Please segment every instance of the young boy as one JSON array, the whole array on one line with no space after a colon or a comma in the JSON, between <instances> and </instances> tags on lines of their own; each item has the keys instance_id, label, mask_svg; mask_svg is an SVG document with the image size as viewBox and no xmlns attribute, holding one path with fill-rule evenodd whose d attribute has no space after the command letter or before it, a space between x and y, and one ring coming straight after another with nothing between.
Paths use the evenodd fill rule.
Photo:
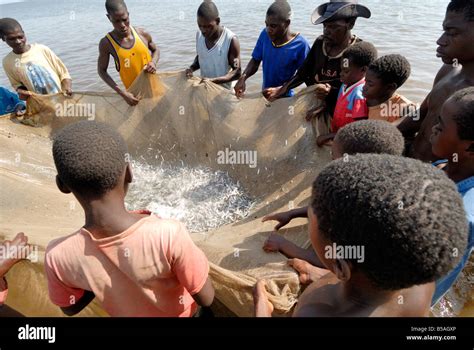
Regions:
<instances>
[{"instance_id":1,"label":"young boy","mask_svg":"<svg viewBox=\"0 0 474 350\"><path fill-rule=\"evenodd\" d=\"M366 153L387 154L397 156L401 156L404 149L404 138L395 126L383 121L375 120L366 120L356 123L352 123L345 126L339 130L332 145L332 155L334 160L349 155L353 155L361 153ZM279 252L291 259L287 262L299 273L301 283L306 284L313 282L320 278L327 270L321 272L322 265L313 250L304 249L287 240L280 235L272 233L263 245L263 249L267 252ZM279 222L274 229L277 231L289 223L292 219L300 217L307 219L308 207L303 207L289 211L265 216L262 221L275 220Z\"/></svg>"},{"instance_id":2,"label":"young boy","mask_svg":"<svg viewBox=\"0 0 474 350\"><path fill-rule=\"evenodd\" d=\"M474 87L463 89L458 91L445 102L441 110L441 115L433 128L433 132L430 140L432 145L432 151L434 155L442 159L447 159L447 164L443 169L451 180L453 180L457 185L458 190L462 197L469 224L469 238L467 250L459 254L463 256L458 265L447 274L436 281L436 289L433 299L433 305L444 295L457 279L468 260L474 248Z\"/></svg>"},{"instance_id":3,"label":"young boy","mask_svg":"<svg viewBox=\"0 0 474 350\"><path fill-rule=\"evenodd\" d=\"M405 57L397 54L382 56L370 65L365 78L365 83L362 93L367 102L368 110L368 120L383 120L392 123L398 123L401 117L411 113L415 113L417 108L411 101L396 92L406 81L410 75L411 69L409 62Z\"/></svg>"},{"instance_id":4,"label":"young boy","mask_svg":"<svg viewBox=\"0 0 474 350\"><path fill-rule=\"evenodd\" d=\"M432 90L423 102L415 118L405 118L399 125L400 130L409 141L414 140L407 150L407 155L414 158L429 162L435 161L436 157L432 153L430 139L432 128L436 123L444 102L455 92L467 87L474 86L474 41L474 0L452 0L447 6L447 10L443 24L444 32L437 42L438 46L437 55L445 63L436 76Z\"/></svg>"},{"instance_id":5,"label":"young boy","mask_svg":"<svg viewBox=\"0 0 474 350\"><path fill-rule=\"evenodd\" d=\"M314 182L311 205L308 211L311 243L319 258L331 273L312 284L301 295L293 315L297 317L396 317L420 317L429 315L435 280L447 273L459 262L460 257L455 252L465 250L468 228L461 198L453 182L436 168L416 160L391 155L361 154L332 162L322 171ZM263 281L257 285L255 304L258 316L270 316L271 310Z\"/></svg>"},{"instance_id":6,"label":"young boy","mask_svg":"<svg viewBox=\"0 0 474 350\"><path fill-rule=\"evenodd\" d=\"M150 34L143 29L135 28L130 25L129 13L126 5L123 0L107 0L105 5L107 12L107 17L112 24L114 29L101 39L99 46L98 71L99 76L131 106L138 105L139 98L126 90L130 87L142 70L144 70L148 73L156 73L156 65L159 60L159 51ZM116 70L119 72L125 91L119 87L107 72L110 56L114 58Z\"/></svg>"},{"instance_id":7,"label":"young boy","mask_svg":"<svg viewBox=\"0 0 474 350\"><path fill-rule=\"evenodd\" d=\"M261 33L252 54L252 58L234 88L237 97L242 97L246 89L246 81L258 71L261 61L263 64L263 95L268 98L275 90L283 85L287 81L292 78L297 70L303 63L310 49L308 41L299 33L292 32L290 28L291 18L291 7L287 1L276 1L268 8L266 16L266 28ZM293 90L289 90L285 96L293 96Z\"/></svg>"},{"instance_id":8,"label":"young boy","mask_svg":"<svg viewBox=\"0 0 474 350\"><path fill-rule=\"evenodd\" d=\"M195 246L183 224L173 220L163 220L147 211L129 212L125 209L124 199L132 179L131 167L127 160L127 147L120 135L105 124L86 121L69 125L59 132L53 141L53 155L58 174L56 180L59 189L64 193L72 193L83 207L85 214L85 225L74 233L50 242L45 253L45 267L48 283L50 299L68 315L73 315L81 311L96 296L110 316L179 317L189 317L196 313L198 304L205 307L211 306L214 296L214 290L208 275L209 263L202 251Z\"/></svg>"},{"instance_id":9,"label":"young boy","mask_svg":"<svg viewBox=\"0 0 474 350\"><path fill-rule=\"evenodd\" d=\"M23 316L15 310L5 305L8 293L8 284L5 276L12 267L18 262L27 258L31 251L31 247L28 243L28 237L21 232L16 235L12 241L4 241L1 245L2 254L0 254L0 317L14 317Z\"/></svg>"},{"instance_id":10,"label":"young boy","mask_svg":"<svg viewBox=\"0 0 474 350\"><path fill-rule=\"evenodd\" d=\"M20 100L18 94L11 91L5 88L0 86L0 115L3 115L11 113L15 113L18 115L22 114L26 110L26 105L24 101Z\"/></svg>"},{"instance_id":11,"label":"young boy","mask_svg":"<svg viewBox=\"0 0 474 350\"><path fill-rule=\"evenodd\" d=\"M72 95L72 81L68 71L63 62L46 46L39 44L29 44L25 34L21 26L15 19L9 18L2 18L0 21L0 35L2 39L13 50L3 60L3 68L14 89L19 95L21 99L26 100L32 93L43 94L54 94L62 92L68 95Z\"/></svg>"},{"instance_id":12,"label":"young boy","mask_svg":"<svg viewBox=\"0 0 474 350\"><path fill-rule=\"evenodd\" d=\"M186 71L187 77L192 77L194 71L200 69L201 77L208 79L216 84L220 84L228 89L231 89L231 82L236 80L241 76L240 55L240 44L236 35L227 28L220 25L219 13L216 5L211 1L206 1L201 4L197 12L197 20L199 28L196 38L196 45L197 55L192 65Z\"/></svg>"},{"instance_id":13,"label":"young boy","mask_svg":"<svg viewBox=\"0 0 474 350\"><path fill-rule=\"evenodd\" d=\"M317 141L317 145L321 147L333 140L338 130L349 123L368 118L368 109L366 101L362 94L362 90L365 83L365 75L369 67L377 58L377 51L371 43L365 42L359 42L348 48L344 53L342 57L340 78L342 83L331 124L331 133L318 136Z\"/></svg>"}]
</instances>

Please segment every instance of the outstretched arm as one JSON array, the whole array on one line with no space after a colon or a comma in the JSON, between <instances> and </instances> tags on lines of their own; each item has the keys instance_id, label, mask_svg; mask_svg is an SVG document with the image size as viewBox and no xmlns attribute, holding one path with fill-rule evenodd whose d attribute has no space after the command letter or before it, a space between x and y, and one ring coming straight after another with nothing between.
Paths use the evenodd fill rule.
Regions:
<instances>
[{"instance_id":1,"label":"outstretched arm","mask_svg":"<svg viewBox=\"0 0 474 350\"><path fill-rule=\"evenodd\" d=\"M275 226L275 230L277 231L281 228L287 225L292 219L297 218L307 218L307 207L303 207L299 208L284 212L272 214L266 216L262 219L262 223L263 222L269 221L272 220L280 222Z\"/></svg>"},{"instance_id":2,"label":"outstretched arm","mask_svg":"<svg viewBox=\"0 0 474 350\"><path fill-rule=\"evenodd\" d=\"M99 75L105 83L115 91L121 96L122 96L127 103L132 106L138 104L139 100L132 94L126 91L121 89L118 85L108 73L107 71L109 64L110 51L109 50L110 44L107 38L103 38L99 44L98 72Z\"/></svg>"},{"instance_id":3,"label":"outstretched arm","mask_svg":"<svg viewBox=\"0 0 474 350\"><path fill-rule=\"evenodd\" d=\"M315 266L323 268L324 266L320 261L317 255L313 249L305 249L296 245L290 241L279 235L275 233L271 233L269 237L264 243L263 250L267 252L279 252L284 255L288 258L292 259L293 258L304 260L310 263Z\"/></svg>"},{"instance_id":4,"label":"outstretched arm","mask_svg":"<svg viewBox=\"0 0 474 350\"><path fill-rule=\"evenodd\" d=\"M153 42L153 39L151 35L143 29L137 29L137 32L141 35L147 40L148 44L148 48L150 51L152 55L152 59L146 66L145 64L144 70L148 73L155 73L156 71L156 65L157 65L160 58L160 51L155 42Z\"/></svg>"},{"instance_id":5,"label":"outstretched arm","mask_svg":"<svg viewBox=\"0 0 474 350\"><path fill-rule=\"evenodd\" d=\"M192 78L193 76L193 72L199 69L200 69L199 58L199 57L197 54L193 62L190 67L185 70L185 72L188 78Z\"/></svg>"},{"instance_id":6,"label":"outstretched arm","mask_svg":"<svg viewBox=\"0 0 474 350\"><path fill-rule=\"evenodd\" d=\"M261 61L256 61L253 57L248 64L245 70L237 82L236 86L234 87L237 97L241 97L244 95L246 88L246 80L252 76L258 71Z\"/></svg>"}]
</instances>

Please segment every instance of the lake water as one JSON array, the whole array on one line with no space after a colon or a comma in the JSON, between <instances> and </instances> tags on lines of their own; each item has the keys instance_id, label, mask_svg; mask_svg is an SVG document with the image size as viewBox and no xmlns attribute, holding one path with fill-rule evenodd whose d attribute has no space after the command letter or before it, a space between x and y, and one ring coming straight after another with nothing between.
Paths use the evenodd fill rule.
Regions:
<instances>
[{"instance_id":1,"label":"lake water","mask_svg":"<svg viewBox=\"0 0 474 350\"><path fill-rule=\"evenodd\" d=\"M14 17L21 22L30 42L46 44L64 61L73 77L75 89L101 91L109 89L97 75L98 42L112 27L105 15L104 0L38 0L22 1L0 0L0 17ZM359 1L372 10L372 19L358 19L354 33L362 38L375 44L381 54L398 53L407 57L412 65L412 76L401 90L407 97L420 103L430 89L441 62L435 55L436 41L441 34L442 24L448 0L423 0L419 1L399 0L388 1L376 0ZM195 57L196 11L202 0L127 0L132 25L144 27L151 33L161 50L160 70L180 70L190 65ZM265 13L272 0L235 1L231 0L216 0L221 16L222 23L238 35L241 43L243 66L247 64L259 34L264 26ZM322 26L313 26L310 21L311 12L324 1L291 0L294 16L292 24L293 30L301 32L311 43L322 33ZM261 84L261 71L249 81L249 90L258 90ZM5 56L10 50L6 43L0 42L0 57ZM10 86L4 73L1 69L0 85ZM119 79L111 63L110 70Z\"/></svg>"}]
</instances>

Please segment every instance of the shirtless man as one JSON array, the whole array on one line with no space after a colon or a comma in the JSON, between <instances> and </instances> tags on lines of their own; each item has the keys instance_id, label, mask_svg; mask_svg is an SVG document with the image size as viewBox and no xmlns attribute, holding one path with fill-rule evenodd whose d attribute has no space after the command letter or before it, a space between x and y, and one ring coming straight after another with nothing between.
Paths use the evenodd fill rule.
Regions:
<instances>
[{"instance_id":1,"label":"shirtless man","mask_svg":"<svg viewBox=\"0 0 474 350\"><path fill-rule=\"evenodd\" d=\"M423 102L416 116L407 117L398 127L407 140L414 140L407 150L407 155L411 157L425 161L435 161L436 157L432 153L430 139L433 127L436 123L440 114L442 105L454 92L470 86L474 86L474 1L458 0L452 0L448 5L445 19L443 23L443 34L438 40L437 56L441 58L444 64L436 76L432 90Z\"/></svg>"}]
</instances>

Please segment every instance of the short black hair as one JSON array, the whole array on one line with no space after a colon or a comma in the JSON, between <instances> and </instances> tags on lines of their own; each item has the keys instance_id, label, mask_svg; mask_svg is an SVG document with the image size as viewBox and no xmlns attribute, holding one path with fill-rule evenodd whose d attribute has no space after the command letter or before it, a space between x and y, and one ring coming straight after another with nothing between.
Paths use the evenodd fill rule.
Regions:
<instances>
[{"instance_id":1,"label":"short black hair","mask_svg":"<svg viewBox=\"0 0 474 350\"><path fill-rule=\"evenodd\" d=\"M458 135L461 140L465 140L474 141L474 87L470 87L462 89L456 92L450 97L456 104L459 109L457 114L453 117L457 125Z\"/></svg>"},{"instance_id":2,"label":"short black hair","mask_svg":"<svg viewBox=\"0 0 474 350\"><path fill-rule=\"evenodd\" d=\"M396 156L401 156L405 146L404 138L396 126L385 121L377 120L364 120L349 124L340 129L336 135L335 140L340 146L343 153L350 155L361 153L365 153L388 154Z\"/></svg>"},{"instance_id":3,"label":"short black hair","mask_svg":"<svg viewBox=\"0 0 474 350\"><path fill-rule=\"evenodd\" d=\"M279 20L284 21L290 20L292 15L292 10L290 5L288 1L282 0L276 0L268 9L266 15L267 16L274 16L278 18Z\"/></svg>"},{"instance_id":4,"label":"short black hair","mask_svg":"<svg viewBox=\"0 0 474 350\"><path fill-rule=\"evenodd\" d=\"M58 175L62 182L73 191L91 197L99 197L111 190L116 186L126 166L127 147L122 137L109 125L92 121L81 121L64 127L54 138L53 145L53 156Z\"/></svg>"},{"instance_id":5,"label":"short black hair","mask_svg":"<svg viewBox=\"0 0 474 350\"><path fill-rule=\"evenodd\" d=\"M23 30L19 22L16 20L12 18L1 18L0 21L0 38L4 38L5 37L7 33L12 32L18 29Z\"/></svg>"},{"instance_id":6,"label":"short black hair","mask_svg":"<svg viewBox=\"0 0 474 350\"><path fill-rule=\"evenodd\" d=\"M124 0L106 0L105 6L106 8L107 13L110 14L117 12L123 9L128 10Z\"/></svg>"},{"instance_id":7,"label":"short black hair","mask_svg":"<svg viewBox=\"0 0 474 350\"><path fill-rule=\"evenodd\" d=\"M370 43L365 41L361 41L356 43L345 50L342 56L343 59L349 59L350 63L359 67L367 67L371 64L376 60L378 55L377 50L374 45Z\"/></svg>"},{"instance_id":8,"label":"short black hair","mask_svg":"<svg viewBox=\"0 0 474 350\"><path fill-rule=\"evenodd\" d=\"M313 184L311 206L317 218L320 235L333 244L345 247L364 247L363 263L353 260L355 268L366 276L375 287L385 290L398 290L431 282L445 275L455 267L466 250L468 231L468 224L461 197L456 186L441 170L418 160L388 155L368 154L361 154L331 162L319 175Z\"/></svg>"},{"instance_id":9,"label":"short black hair","mask_svg":"<svg viewBox=\"0 0 474 350\"><path fill-rule=\"evenodd\" d=\"M217 7L213 1L204 1L199 7L197 11L197 16L209 21L213 21L219 18L219 12Z\"/></svg>"},{"instance_id":10,"label":"short black hair","mask_svg":"<svg viewBox=\"0 0 474 350\"><path fill-rule=\"evenodd\" d=\"M411 67L409 62L404 56L397 54L391 54L389 55L383 56L374 61L369 67L369 70L373 71L384 84L388 84L395 83L398 89L406 82L409 77L411 73Z\"/></svg>"},{"instance_id":11,"label":"short black hair","mask_svg":"<svg viewBox=\"0 0 474 350\"><path fill-rule=\"evenodd\" d=\"M452 1L448 4L447 11L459 13L460 12L464 12L465 16L465 19L470 22L474 21L474 1L472 0L450 0Z\"/></svg>"}]
</instances>

